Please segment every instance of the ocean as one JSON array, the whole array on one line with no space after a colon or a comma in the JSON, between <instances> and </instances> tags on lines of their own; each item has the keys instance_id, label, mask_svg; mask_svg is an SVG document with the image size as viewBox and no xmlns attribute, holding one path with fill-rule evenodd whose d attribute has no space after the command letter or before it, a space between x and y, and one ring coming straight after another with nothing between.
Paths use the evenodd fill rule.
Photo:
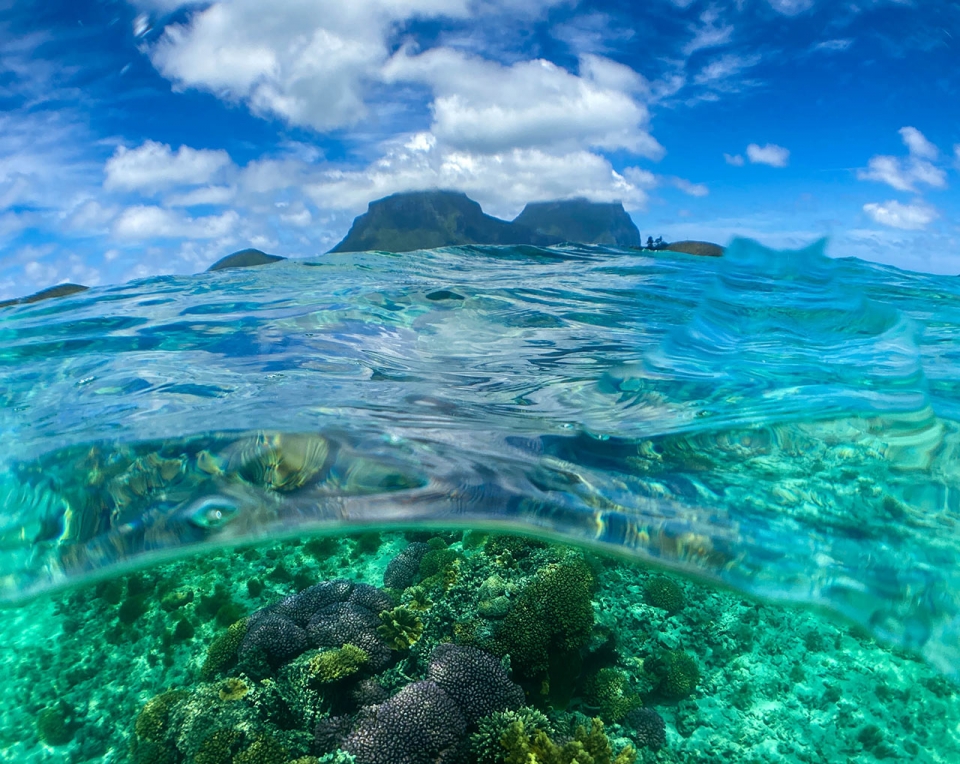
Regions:
<instances>
[{"instance_id":1,"label":"ocean","mask_svg":"<svg viewBox=\"0 0 960 764\"><path fill-rule=\"evenodd\" d=\"M780 252L740 238L719 258L591 247L457 247L405 253L349 253L190 276L156 277L0 311L0 613L0 762L175 762L421 764L960 761L960 566L960 281L827 256L828 242Z\"/></svg>"}]
</instances>

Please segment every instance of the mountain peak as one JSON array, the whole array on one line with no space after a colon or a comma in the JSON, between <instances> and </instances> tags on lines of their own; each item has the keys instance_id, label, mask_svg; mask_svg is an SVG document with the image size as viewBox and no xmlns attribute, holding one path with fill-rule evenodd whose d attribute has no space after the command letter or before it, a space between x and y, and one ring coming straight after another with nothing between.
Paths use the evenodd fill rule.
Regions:
<instances>
[{"instance_id":1,"label":"mountain peak","mask_svg":"<svg viewBox=\"0 0 960 764\"><path fill-rule=\"evenodd\" d=\"M584 198L529 203L513 222L549 236L556 237L568 242L606 245L622 247L641 245L641 237L638 229L620 202L602 203L590 201Z\"/></svg>"}]
</instances>

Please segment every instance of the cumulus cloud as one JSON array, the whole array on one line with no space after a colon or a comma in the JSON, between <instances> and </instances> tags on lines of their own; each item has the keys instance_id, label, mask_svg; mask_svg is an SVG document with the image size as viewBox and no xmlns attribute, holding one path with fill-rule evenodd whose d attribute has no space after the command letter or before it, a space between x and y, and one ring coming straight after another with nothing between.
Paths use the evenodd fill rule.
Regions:
<instances>
[{"instance_id":1,"label":"cumulus cloud","mask_svg":"<svg viewBox=\"0 0 960 764\"><path fill-rule=\"evenodd\" d=\"M109 190L135 190L148 193L175 186L206 184L233 163L225 150L197 150L183 145L174 153L169 145L148 140L134 150L119 146L113 155L106 163L104 170L106 176L104 186Z\"/></svg>"},{"instance_id":2,"label":"cumulus cloud","mask_svg":"<svg viewBox=\"0 0 960 764\"><path fill-rule=\"evenodd\" d=\"M767 144L763 146L754 143L750 143L746 150L747 156L750 162L756 164L765 164L770 166L779 168L786 167L788 163L790 154L789 150L780 146L773 144Z\"/></svg>"},{"instance_id":3,"label":"cumulus cloud","mask_svg":"<svg viewBox=\"0 0 960 764\"><path fill-rule=\"evenodd\" d=\"M509 66L469 56L449 48L437 48L415 56L402 49L383 70L387 81L407 81L427 83L434 91L432 133L447 145L472 152L490 153L533 148L572 151L581 148L622 149L657 160L665 153L663 148L646 130L648 111L631 93L644 92L647 82L630 68L601 57L586 54L581 58L579 77L546 60L523 61Z\"/></svg>"},{"instance_id":4,"label":"cumulus cloud","mask_svg":"<svg viewBox=\"0 0 960 764\"><path fill-rule=\"evenodd\" d=\"M895 200L881 203L869 203L862 206L865 213L877 223L894 228L906 230L921 230L938 216L935 209L925 203L903 204Z\"/></svg>"},{"instance_id":5,"label":"cumulus cloud","mask_svg":"<svg viewBox=\"0 0 960 764\"><path fill-rule=\"evenodd\" d=\"M726 163L730 165L739 167L744 165L745 161L743 156L739 154L733 155L726 153L723 154Z\"/></svg>"},{"instance_id":6,"label":"cumulus cloud","mask_svg":"<svg viewBox=\"0 0 960 764\"><path fill-rule=\"evenodd\" d=\"M935 188L946 188L946 173L931 161L938 157L939 151L918 129L909 126L901 128L899 132L910 155L904 159L887 155L876 155L870 158L867 168L859 170L857 174L858 179L885 183L897 190L915 192L918 185L925 185Z\"/></svg>"},{"instance_id":7,"label":"cumulus cloud","mask_svg":"<svg viewBox=\"0 0 960 764\"><path fill-rule=\"evenodd\" d=\"M119 239L142 240L156 238L185 238L208 239L226 236L235 228L239 220L239 214L231 209L219 215L191 218L171 210L155 206L137 205L124 210L114 221L113 234Z\"/></svg>"},{"instance_id":8,"label":"cumulus cloud","mask_svg":"<svg viewBox=\"0 0 960 764\"><path fill-rule=\"evenodd\" d=\"M389 59L390 37L396 25L413 18L465 18L474 14L531 15L563 0L529 0L507 4L498 0L403 0L351 0L347 2L302 2L298 0L273 0L267 14L259 0L236 0L232 2L215 2L193 13L185 23L169 25L149 53L154 66L178 88L198 88L226 99L245 102L254 113L325 131L354 125L368 114L364 98L368 87L379 79L380 67Z\"/></svg>"},{"instance_id":9,"label":"cumulus cloud","mask_svg":"<svg viewBox=\"0 0 960 764\"><path fill-rule=\"evenodd\" d=\"M472 153L443 145L431 133L419 133L389 143L380 159L363 168L324 171L304 189L320 209L361 211L370 200L404 190L419 190L433 188L450 188L463 191L476 200L491 214L507 217L517 214L526 202L559 198L585 197L595 201L622 201L627 208L642 208L647 198L644 190L614 169L606 158L592 152L581 150L554 154L535 148L516 148L497 153Z\"/></svg>"}]
</instances>

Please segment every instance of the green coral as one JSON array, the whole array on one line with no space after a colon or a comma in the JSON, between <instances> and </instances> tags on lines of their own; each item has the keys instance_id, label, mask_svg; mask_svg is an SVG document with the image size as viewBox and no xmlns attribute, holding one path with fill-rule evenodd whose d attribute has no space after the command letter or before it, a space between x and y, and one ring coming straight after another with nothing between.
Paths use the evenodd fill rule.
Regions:
<instances>
[{"instance_id":1,"label":"green coral","mask_svg":"<svg viewBox=\"0 0 960 764\"><path fill-rule=\"evenodd\" d=\"M336 751L326 754L318 759L313 759L313 761L308 763L297 760L290 762L290 764L355 764L356 759L353 755L344 751L337 749ZM308 759L313 757L304 757Z\"/></svg>"},{"instance_id":2,"label":"green coral","mask_svg":"<svg viewBox=\"0 0 960 764\"><path fill-rule=\"evenodd\" d=\"M445 548L443 549L432 549L423 556L420 563L420 573L421 579L427 579L444 571L458 560L462 556L455 551Z\"/></svg>"},{"instance_id":3,"label":"green coral","mask_svg":"<svg viewBox=\"0 0 960 764\"><path fill-rule=\"evenodd\" d=\"M201 668L201 676L205 679L210 679L236 662L238 649L246 633L247 627L247 619L241 619L231 625L210 644L203 664Z\"/></svg>"},{"instance_id":4,"label":"green coral","mask_svg":"<svg viewBox=\"0 0 960 764\"><path fill-rule=\"evenodd\" d=\"M539 570L534 578L524 589L496 632L495 640L487 647L499 655L510 654L512 666L519 677L529 683L540 682L539 694L550 694L550 683L568 683L562 673L578 670L579 652L589 641L594 619L591 597L594 581L593 575L582 556L570 554L559 561L547 565Z\"/></svg>"},{"instance_id":5,"label":"green coral","mask_svg":"<svg viewBox=\"0 0 960 764\"><path fill-rule=\"evenodd\" d=\"M309 660L308 669L312 681L321 684L330 684L355 674L369 661L369 654L361 648L349 643L340 648L319 652Z\"/></svg>"},{"instance_id":6,"label":"green coral","mask_svg":"<svg viewBox=\"0 0 960 764\"><path fill-rule=\"evenodd\" d=\"M644 670L656 680L658 689L665 696L676 699L681 699L691 695L700 679L699 669L695 659L687 653L678 650L665 652L644 661Z\"/></svg>"},{"instance_id":7,"label":"green coral","mask_svg":"<svg viewBox=\"0 0 960 764\"><path fill-rule=\"evenodd\" d=\"M194 757L195 764L231 764L234 760L234 753L243 734L234 729L222 728L215 731L202 742Z\"/></svg>"},{"instance_id":8,"label":"green coral","mask_svg":"<svg viewBox=\"0 0 960 764\"><path fill-rule=\"evenodd\" d=\"M511 723L500 741L504 751L503 759L496 760L497 764L633 764L638 756L633 746L627 746L615 755L601 719L593 719L589 730L582 726L578 727L573 739L563 744L556 743L545 730L528 730L522 721Z\"/></svg>"},{"instance_id":9,"label":"green coral","mask_svg":"<svg viewBox=\"0 0 960 764\"><path fill-rule=\"evenodd\" d=\"M65 701L60 701L57 705L45 708L39 712L36 720L37 732L42 742L51 746L64 746L72 740L77 726L73 719L73 710Z\"/></svg>"},{"instance_id":10,"label":"green coral","mask_svg":"<svg viewBox=\"0 0 960 764\"><path fill-rule=\"evenodd\" d=\"M356 560L362 556L376 554L379 550L382 543L382 538L379 532L371 532L361 534L356 537L355 545L350 555L351 559Z\"/></svg>"},{"instance_id":11,"label":"green coral","mask_svg":"<svg viewBox=\"0 0 960 764\"><path fill-rule=\"evenodd\" d=\"M526 706L516 710L495 712L479 720L477 732L470 736L470 749L478 764L500 764L506 755L506 747L501 743L513 724L519 724L524 734L531 736L541 731L553 736L554 730L548 718L540 711Z\"/></svg>"},{"instance_id":12,"label":"green coral","mask_svg":"<svg viewBox=\"0 0 960 764\"><path fill-rule=\"evenodd\" d=\"M154 742L161 742L165 737L167 731L170 711L176 704L188 697L189 693L182 690L169 690L150 699L141 710L136 719L134 727L134 732L139 739Z\"/></svg>"},{"instance_id":13,"label":"green coral","mask_svg":"<svg viewBox=\"0 0 960 764\"><path fill-rule=\"evenodd\" d=\"M682 610L685 604L684 590L673 580L663 576L656 576L647 580L644 586L644 598L647 603L657 608L665 610L672 615Z\"/></svg>"},{"instance_id":14,"label":"green coral","mask_svg":"<svg viewBox=\"0 0 960 764\"><path fill-rule=\"evenodd\" d=\"M624 672L615 668L605 667L588 677L584 684L584 699L591 705L598 708L601 716L606 721L612 723L619 723L628 712L640 707L642 703L639 695L629 689L628 678Z\"/></svg>"},{"instance_id":15,"label":"green coral","mask_svg":"<svg viewBox=\"0 0 960 764\"><path fill-rule=\"evenodd\" d=\"M268 735L260 735L251 745L233 757L231 764L286 764L289 760L288 750L275 739Z\"/></svg>"},{"instance_id":16,"label":"green coral","mask_svg":"<svg viewBox=\"0 0 960 764\"><path fill-rule=\"evenodd\" d=\"M380 612L380 618L383 622L376 630L387 644L394 650L402 650L407 649L419 639L423 632L423 622L414 610L405 606L400 606L389 611Z\"/></svg>"}]
</instances>

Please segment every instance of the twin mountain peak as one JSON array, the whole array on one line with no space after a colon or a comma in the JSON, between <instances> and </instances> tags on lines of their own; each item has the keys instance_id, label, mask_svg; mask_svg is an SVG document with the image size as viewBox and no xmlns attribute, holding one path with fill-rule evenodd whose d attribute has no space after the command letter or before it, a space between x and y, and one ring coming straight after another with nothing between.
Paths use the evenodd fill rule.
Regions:
<instances>
[{"instance_id":1,"label":"twin mountain peak","mask_svg":"<svg viewBox=\"0 0 960 764\"><path fill-rule=\"evenodd\" d=\"M575 199L529 203L513 221L507 221L485 214L479 204L460 191L433 190L398 193L369 203L367 212L357 217L345 237L330 252L348 252L376 250L398 252L462 245L526 245L545 246L564 243L598 244L624 248L640 248L642 244L640 232L620 202L599 203L580 198ZM265 264L281 258L254 250L243 250L219 260L209 270ZM718 256L723 252L721 247L703 242L680 242L663 247L675 251Z\"/></svg>"},{"instance_id":2,"label":"twin mountain peak","mask_svg":"<svg viewBox=\"0 0 960 764\"><path fill-rule=\"evenodd\" d=\"M367 212L357 217L345 238L334 247L330 252L347 252L376 250L398 252L462 245L523 245L546 246L565 243L595 244L624 248L642 248L641 234L621 203L599 203L580 198L564 200L529 203L513 221L507 221L485 214L479 204L461 192L442 190L397 193L369 203ZM246 249L226 256L210 266L209 271L262 265L286 259L254 249ZM0 302L0 307L34 302L84 291L87 287L75 284L60 284L32 295ZM684 241L664 245L657 248L697 255L720 256L724 248L706 242Z\"/></svg>"}]
</instances>

